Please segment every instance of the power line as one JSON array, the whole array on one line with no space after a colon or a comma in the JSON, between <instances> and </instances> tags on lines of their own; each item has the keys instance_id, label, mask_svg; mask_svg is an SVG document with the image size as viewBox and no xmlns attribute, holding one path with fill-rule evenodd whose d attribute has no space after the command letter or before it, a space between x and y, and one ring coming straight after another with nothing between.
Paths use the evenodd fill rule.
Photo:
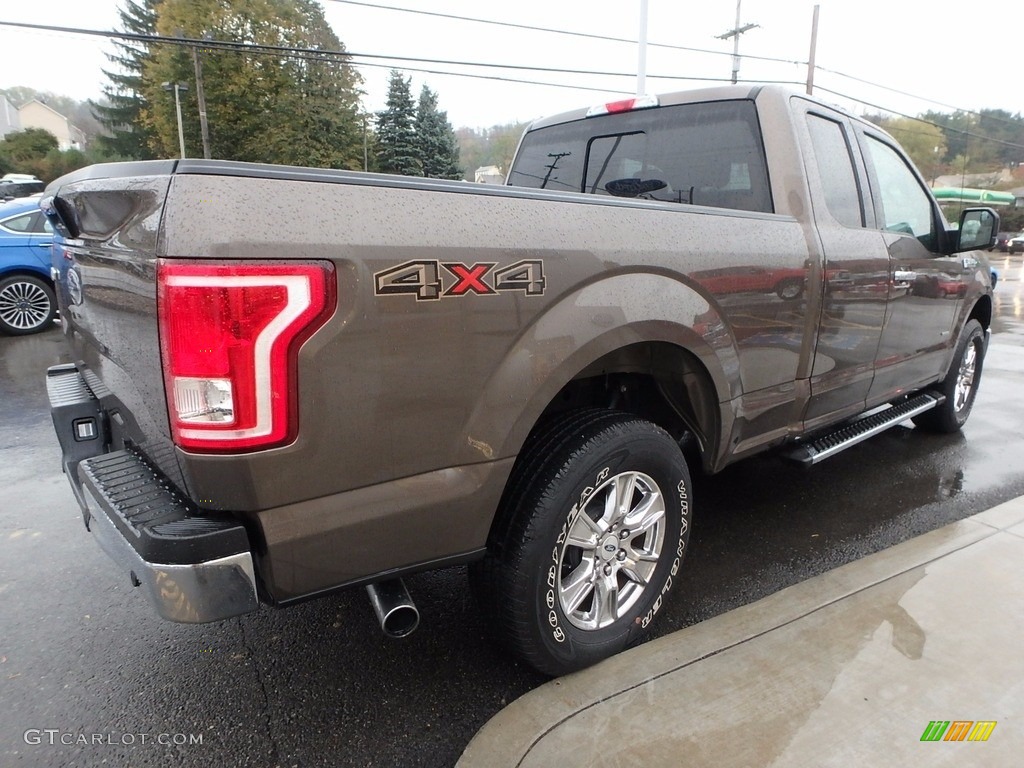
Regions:
<instances>
[{"instance_id":1,"label":"power line","mask_svg":"<svg viewBox=\"0 0 1024 768\"><path fill-rule=\"evenodd\" d=\"M453 20L509 28L548 33L579 38L638 45L638 41L634 39L577 32L552 28L452 14L353 0L328 0L333 3ZM984 116L978 112L913 94L838 71L815 65L814 70L831 74L949 109L978 116ZM720 56L733 56L729 52L652 42L647 42L648 47L652 47ZM738 54L739 58L803 66L810 65L807 61L743 54ZM991 115L984 115L985 118L1013 125L1013 122ZM700 78L677 78L696 80Z\"/></svg>"},{"instance_id":2,"label":"power line","mask_svg":"<svg viewBox=\"0 0 1024 768\"><path fill-rule=\"evenodd\" d=\"M1017 149L1024 149L1024 145L978 134L973 132L944 125L916 116L911 115L879 105L868 102L825 87L816 85L816 89L821 90L844 99L885 112L936 127L943 131L947 131L960 134L968 137Z\"/></svg>"},{"instance_id":3,"label":"power line","mask_svg":"<svg viewBox=\"0 0 1024 768\"><path fill-rule=\"evenodd\" d=\"M415 9L350 0L328 0L336 3L371 8L377 10L386 10L474 23L555 34L580 38L637 45L638 41L633 39L577 32L552 28L529 25ZM722 56L733 56L730 52L689 47L662 43L648 42L648 47L652 47ZM793 60L744 54L743 58L789 64L807 65L806 61Z\"/></svg>"},{"instance_id":4,"label":"power line","mask_svg":"<svg viewBox=\"0 0 1024 768\"><path fill-rule=\"evenodd\" d=\"M518 84L534 85L592 92L601 92L626 95L632 94L633 90L617 90L604 87L594 87L512 78L489 74L485 75L405 66L397 67L388 64L361 62L352 66L388 69L398 69L405 72L410 72L496 81Z\"/></svg>"},{"instance_id":5,"label":"power line","mask_svg":"<svg viewBox=\"0 0 1024 768\"><path fill-rule=\"evenodd\" d=\"M263 46L225 41L199 41L183 38L174 38L0 21L0 26L17 27L70 34L93 35L147 43L155 42L248 50L255 53L264 52L289 55L298 58L310 58L296 55L298 51L312 52L317 54L359 58L376 58L391 61L443 64L454 66L466 66L513 69L564 74L582 74L613 77L634 77L633 73L609 73L596 71L563 69L426 59L317 49L299 49L282 46ZM631 39L577 32L435 12L348 0L329 0L337 3L386 10L583 38L625 43L636 45L637 41ZM894 93L985 119L1015 126L1013 121L993 115L982 113L924 97L841 72L816 65L813 69ZM413 72L467 77L473 79L491 79L506 82L542 85L560 88L627 94L616 89L587 87L503 77L457 73L403 66L397 68ZM714 55L732 55L725 52L652 42L648 46ZM670 75L648 75L655 79L682 80L700 82L729 82L724 78L705 78ZM741 54L741 58L807 66L808 62L803 61ZM801 85L792 81L743 80L739 81ZM359 66L375 67L390 66L360 62ZM902 114L883 107L873 107L898 114ZM872 106L848 96L843 97ZM836 93L822 87L827 92Z\"/></svg>"},{"instance_id":6,"label":"power line","mask_svg":"<svg viewBox=\"0 0 1024 768\"><path fill-rule=\"evenodd\" d=\"M303 54L308 58L337 57L344 59L374 59L388 61L417 63L562 74L632 78L636 73L574 69L460 60L439 59L353 52L345 50L320 49L241 42L202 38L176 37L65 27L18 22L0 21L0 26L30 29L52 32L98 36L152 44L156 43L192 47L198 46L204 49L230 50L292 56ZM703 82L728 82L727 78L697 77L685 75L647 74L649 78L668 80L683 80ZM792 81L774 81L758 80L762 83L783 82L790 85ZM343 62L354 66L352 61ZM358 65L368 65L360 61Z\"/></svg>"},{"instance_id":7,"label":"power line","mask_svg":"<svg viewBox=\"0 0 1024 768\"><path fill-rule=\"evenodd\" d=\"M501 69L608 77L634 77L633 73L621 73L497 64L492 63L403 57L380 54L363 54L340 50L303 48L207 39L161 36L15 22L0 21L0 27L10 27L78 35L95 36L153 44L165 44L189 47L247 52L259 55L275 55L314 61L336 58L348 66L359 66L402 69L433 74L511 82L597 92L619 93L613 89L543 82L484 75L436 70L369 62L352 63L352 58L368 58L390 61ZM822 86L816 86L821 90L847 100L978 139L1016 148L1024 148L1018 144L942 125L862 100ZM728 78L693 77L682 75L647 75L651 78L700 82L728 82ZM794 81L784 80L739 80L745 84L761 84L802 85ZM333 0L337 2L353 2L353 0Z\"/></svg>"},{"instance_id":8,"label":"power line","mask_svg":"<svg viewBox=\"0 0 1024 768\"><path fill-rule=\"evenodd\" d=\"M634 73L598 71L454 60L358 53L345 50L318 49L182 37L174 37L15 22L0 21L1 26L77 35L97 36L150 44L164 44L184 47L235 51L259 54L280 55L308 60L321 60L325 58L338 58L350 66L394 68L425 73L593 91L616 93L629 93L605 87L591 87L503 77L491 74L485 75L409 67L406 63L418 63L564 74L606 77L634 77ZM649 75L649 77L668 80L682 80L698 82L728 82L728 78L697 77L682 75ZM400 66L353 60L367 58L390 62L402 62ZM795 84L790 81L774 81L783 84Z\"/></svg>"},{"instance_id":9,"label":"power line","mask_svg":"<svg viewBox=\"0 0 1024 768\"><path fill-rule=\"evenodd\" d=\"M1017 125L1013 121L993 115L986 114L931 99L877 83L841 72L817 66L816 70L841 77L904 96L922 101L966 114L1004 123L1008 125Z\"/></svg>"},{"instance_id":10,"label":"power line","mask_svg":"<svg viewBox=\"0 0 1024 768\"><path fill-rule=\"evenodd\" d=\"M408 62L522 71L596 76L634 78L636 73L593 70L582 70L540 66L467 61L353 52L345 50L315 49L220 40L177 37L63 27L17 22L0 22L0 26L4 26L54 32L100 36L153 44L158 43L193 47L199 46L205 49L224 49L290 55L297 53L314 54L321 56L334 56L352 59L373 59L400 62ZM651 75L650 78L677 80L681 79L719 81L719 78L700 78L675 75Z\"/></svg>"}]
</instances>

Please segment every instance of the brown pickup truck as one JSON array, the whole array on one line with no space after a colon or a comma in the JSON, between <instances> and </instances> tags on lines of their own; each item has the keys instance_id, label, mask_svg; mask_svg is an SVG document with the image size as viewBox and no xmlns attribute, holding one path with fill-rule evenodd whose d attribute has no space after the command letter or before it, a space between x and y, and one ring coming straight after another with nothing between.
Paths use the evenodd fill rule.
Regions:
<instances>
[{"instance_id":1,"label":"brown pickup truck","mask_svg":"<svg viewBox=\"0 0 1024 768\"><path fill-rule=\"evenodd\" d=\"M168 620L202 623L365 585L384 629L395 636L413 631L419 616L401 581L402 574L468 563L472 590L502 639L533 666L552 675L588 665L637 642L680 580L694 506L688 466L712 473L739 459L774 448L810 464L908 418L923 430L956 431L975 401L992 313L992 276L982 254L999 230L991 209L967 209L952 228L900 147L877 127L813 99L773 87L734 86L614 103L535 122L525 133L504 187L323 170L190 160L92 166L53 182L42 205L60 235L52 256L63 328L76 362L48 370L47 383L64 465L90 530Z\"/></svg>"}]
</instances>

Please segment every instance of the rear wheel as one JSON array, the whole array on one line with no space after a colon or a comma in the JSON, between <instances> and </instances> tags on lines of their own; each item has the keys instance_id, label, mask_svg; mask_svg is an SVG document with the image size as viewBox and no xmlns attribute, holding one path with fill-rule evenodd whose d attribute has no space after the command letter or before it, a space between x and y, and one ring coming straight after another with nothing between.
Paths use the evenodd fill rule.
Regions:
<instances>
[{"instance_id":1,"label":"rear wheel","mask_svg":"<svg viewBox=\"0 0 1024 768\"><path fill-rule=\"evenodd\" d=\"M514 652L543 673L558 675L591 665L637 642L648 629L674 583L687 544L690 524L690 479L681 451L672 437L653 424L624 413L585 410L562 418L538 432L524 447L503 501L485 560L469 571L482 609Z\"/></svg>"},{"instance_id":2,"label":"rear wheel","mask_svg":"<svg viewBox=\"0 0 1024 768\"><path fill-rule=\"evenodd\" d=\"M960 430L969 416L975 400L980 380L985 349L984 330L977 320L969 320L962 331L950 369L938 388L945 397L944 404L912 418L915 425L930 432L952 433Z\"/></svg>"},{"instance_id":3,"label":"rear wheel","mask_svg":"<svg viewBox=\"0 0 1024 768\"><path fill-rule=\"evenodd\" d=\"M43 279L29 275L13 275L0 280L0 332L10 335L25 335L45 330L54 319L57 309L56 301L53 289Z\"/></svg>"}]
</instances>

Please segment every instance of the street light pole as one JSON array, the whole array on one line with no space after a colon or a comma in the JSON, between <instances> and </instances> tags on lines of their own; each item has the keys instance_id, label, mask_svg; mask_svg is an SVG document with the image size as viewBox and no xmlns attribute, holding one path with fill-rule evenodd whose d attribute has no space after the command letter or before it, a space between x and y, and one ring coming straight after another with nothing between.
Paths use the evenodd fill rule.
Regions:
<instances>
[{"instance_id":1,"label":"street light pole","mask_svg":"<svg viewBox=\"0 0 1024 768\"><path fill-rule=\"evenodd\" d=\"M180 85L175 82L174 87L175 102L177 123L177 128L179 141L180 153L181 158L185 159L185 148L183 132L182 115L180 99Z\"/></svg>"},{"instance_id":2,"label":"street light pole","mask_svg":"<svg viewBox=\"0 0 1024 768\"><path fill-rule=\"evenodd\" d=\"M183 131L182 115L180 99L180 91L187 90L188 85L176 82L165 82L161 85L165 90L174 92L175 103L177 123L177 128L181 158L185 160L185 145Z\"/></svg>"}]
</instances>

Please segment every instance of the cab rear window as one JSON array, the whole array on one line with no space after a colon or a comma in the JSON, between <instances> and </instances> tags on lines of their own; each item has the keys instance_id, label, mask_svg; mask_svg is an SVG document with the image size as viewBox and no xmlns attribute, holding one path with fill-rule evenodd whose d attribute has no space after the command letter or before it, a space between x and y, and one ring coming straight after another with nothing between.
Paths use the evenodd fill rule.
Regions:
<instances>
[{"instance_id":1,"label":"cab rear window","mask_svg":"<svg viewBox=\"0 0 1024 768\"><path fill-rule=\"evenodd\" d=\"M509 184L536 188L764 212L773 212L763 146L754 103L748 100L732 100L663 107L583 119L530 131L525 137L509 177Z\"/></svg>"}]
</instances>

